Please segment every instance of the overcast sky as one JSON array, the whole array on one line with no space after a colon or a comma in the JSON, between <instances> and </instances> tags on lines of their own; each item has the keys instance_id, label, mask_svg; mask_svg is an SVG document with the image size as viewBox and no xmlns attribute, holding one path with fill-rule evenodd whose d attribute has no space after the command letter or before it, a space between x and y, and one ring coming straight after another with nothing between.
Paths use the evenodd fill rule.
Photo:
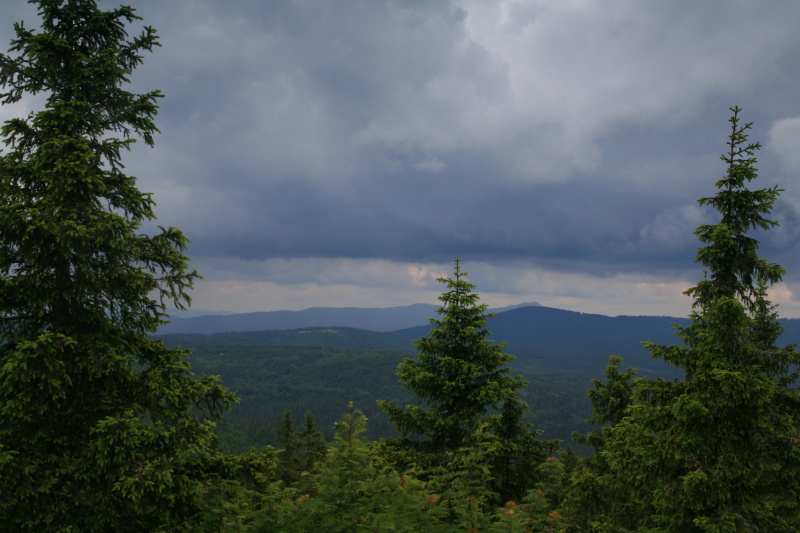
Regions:
<instances>
[{"instance_id":1,"label":"overcast sky","mask_svg":"<svg viewBox=\"0 0 800 533\"><path fill-rule=\"evenodd\" d=\"M800 1L749 0L592 1L586 0L455 1L136 0L131 3L160 36L162 44L132 76L135 91L163 90L155 149L139 146L124 161L143 191L154 192L159 224L180 227L191 240L192 265L205 277L193 290L194 308L243 312L329 306L384 307L436 301L443 288L434 278L450 273L453 256L460 256L483 301L495 307L529 301L582 312L687 316L692 301L681 293L703 277L694 259L698 244L692 232L700 223L715 222L714 213L698 207L696 199L715 194L714 182L725 174L721 155L729 132L730 106L742 106L744 121L754 122L750 140L761 142L758 188L778 185L785 189L773 213L781 228L761 235L763 256L787 268L786 281L772 291L782 317L800 317ZM7 49L14 19L36 27L35 9L20 2L3 4L2 49ZM32 99L0 109L3 120L35 108L40 102Z\"/></svg>"}]
</instances>

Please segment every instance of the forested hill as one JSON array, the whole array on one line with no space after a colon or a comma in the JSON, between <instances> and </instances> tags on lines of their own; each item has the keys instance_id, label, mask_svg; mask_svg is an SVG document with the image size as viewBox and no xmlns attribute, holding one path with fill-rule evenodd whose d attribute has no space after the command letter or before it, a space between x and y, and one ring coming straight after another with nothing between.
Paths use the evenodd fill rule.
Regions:
<instances>
[{"instance_id":1,"label":"forested hill","mask_svg":"<svg viewBox=\"0 0 800 533\"><path fill-rule=\"evenodd\" d=\"M160 327L159 334L193 333L206 335L219 333L288 330L321 327L352 328L377 332L393 332L403 337L414 339L426 334L430 328L428 318L435 317L438 306L431 304L416 304L384 308L342 308L316 307L298 311L281 311L246 313L226 315L208 315L174 319ZM689 319L663 316L610 316L577 312L547 307L534 303L529 303L493 310L498 315L488 323L495 339L513 344L527 344L532 342L583 341L597 341L604 345L620 340L629 345L631 341L637 344L647 340L659 343L675 342L672 324L686 325ZM800 319L781 320L786 328L786 342L800 342Z\"/></svg>"},{"instance_id":2,"label":"forested hill","mask_svg":"<svg viewBox=\"0 0 800 533\"><path fill-rule=\"evenodd\" d=\"M582 313L541 306L536 307L523 307L499 313L488 322L488 326L497 342L505 341L511 344L525 344L533 342L553 342L563 340L599 340L604 343L607 338L628 339L635 339L637 343L647 340L662 343L673 342L672 324L684 325L689 323L687 319L659 316L622 316L612 317L603 315ZM428 333L431 325L426 324L397 330L393 333L410 338L417 338Z\"/></svg>"}]
</instances>

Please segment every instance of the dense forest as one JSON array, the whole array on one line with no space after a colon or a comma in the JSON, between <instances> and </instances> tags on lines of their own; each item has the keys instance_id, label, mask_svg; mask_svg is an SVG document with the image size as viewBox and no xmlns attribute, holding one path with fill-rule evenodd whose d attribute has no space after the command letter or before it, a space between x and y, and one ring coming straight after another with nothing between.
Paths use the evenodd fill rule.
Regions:
<instances>
[{"instance_id":1,"label":"dense forest","mask_svg":"<svg viewBox=\"0 0 800 533\"><path fill-rule=\"evenodd\" d=\"M192 349L190 359L194 373L219 375L226 387L235 392L240 400L218 424L221 448L228 452L240 452L274 443L284 412L289 408L299 424L308 410L312 412L326 438L332 438L334 425L351 401L370 419L366 436L375 439L397 435L395 429L375 402L382 398L397 403L412 403L415 396L402 387L396 376L397 365L411 354L409 350L354 349L305 345L282 345L270 346L192 342L178 336L161 337L167 345ZM585 392L589 379L548 378L520 372L533 383L519 392L519 396L532 407L527 418L548 437L569 441L573 431L589 430L585 422L591 414L591 407ZM322 336L358 336L364 332L356 330L318 328ZM512 364L510 369L517 370L519 366ZM293 332L281 332L285 337Z\"/></svg>"},{"instance_id":2,"label":"dense forest","mask_svg":"<svg viewBox=\"0 0 800 533\"><path fill-rule=\"evenodd\" d=\"M518 358L489 332L490 316L457 257L450 276L443 278L438 314L423 331L393 338L354 330L308 330L305 339L346 337L359 348L299 340L299 332L260 333L271 341L210 344L191 337L156 338L170 306L184 307L197 274L188 267L185 236L176 228L160 228L153 236L140 233L141 224L154 218L153 202L124 171L122 154L137 138L152 146L159 90L137 95L125 90L132 72L159 43L155 30L146 26L130 40L125 28L139 19L129 6L103 12L93 0L37 1L42 27L35 31L18 24L9 55L0 55L0 81L3 105L41 93L45 108L4 123L0 171L0 530L12 532L87 531L393 531L792 532L800 530L800 395L796 388L800 359L793 346L779 345L784 329L766 292L786 271L761 257L753 233L777 225L768 217L781 191L777 187L754 189L757 143L751 143L739 108L734 106L716 195L698 200L718 213L717 223L698 226L698 260L707 275L687 292L694 301L691 316L675 329L672 344L644 338L646 350L670 371L659 377L629 369L609 345L608 365L591 381L585 415L590 425L571 437L587 451L583 456L552 437L584 414L565 378L542 380L535 364L520 373L526 344L516 345ZM328 402L334 386L347 388L350 405ZM333 432L322 431L316 417L337 417ZM562 354L562 362L579 361L581 350Z\"/></svg>"},{"instance_id":3,"label":"dense forest","mask_svg":"<svg viewBox=\"0 0 800 533\"><path fill-rule=\"evenodd\" d=\"M223 451L238 452L273 443L284 412L291 409L299 423L307 411L312 411L326 438L332 438L334 425L350 400L370 419L366 436L376 439L395 435L395 429L377 406L376 400L385 399L400 403L411 403L415 398L399 384L396 374L397 365L415 351L412 338L417 328L405 333L406 337L393 333L379 333L349 328L320 327L297 330L230 333L209 335L186 335L174 334L158 337L169 346L191 349L190 361L196 374L218 375L229 389L235 392L240 400L219 423L218 432ZM517 393L531 408L526 417L548 437L570 442L573 431L586 431L591 409L585 390L593 376L601 374L610 353L603 346L592 348L584 345L589 342L575 334L573 342L543 342L510 346L507 350L516 357L509 366L532 383ZM616 353L633 364L649 358L638 340L631 341L629 347L618 339ZM659 320L667 339L670 334L669 320Z\"/></svg>"},{"instance_id":4,"label":"dense forest","mask_svg":"<svg viewBox=\"0 0 800 533\"><path fill-rule=\"evenodd\" d=\"M237 394L240 401L218 422L217 430L222 450L236 454L274 444L285 410L291 410L296 423L301 423L306 412L311 411L326 439L332 438L334 425L350 400L370 419L365 436L373 440L396 435L396 430L376 404L377 399L387 399L401 403L412 402L415 398L401 386L395 374L398 363L415 351L413 340L428 333L429 325L390 332L376 332L344 327L316 327L291 330L246 331L209 334L167 334L159 337L167 346L191 349L190 361L194 372L201 375L218 375L226 386ZM486 322L495 339L508 342L507 351L515 356L509 367L531 383L517 393L530 407L526 417L545 437L558 439L581 455L591 453L591 448L572 442L572 433L588 431L592 407L586 392L593 378L601 376L611 354L620 357L641 376L671 379L683 376L678 369L653 358L642 345L642 339L667 344L674 339L673 325L689 325L689 320L667 317L610 317L572 312L538 306L521 308L497 314ZM785 329L780 342L791 343L800 341L800 319L780 320Z\"/></svg>"}]
</instances>

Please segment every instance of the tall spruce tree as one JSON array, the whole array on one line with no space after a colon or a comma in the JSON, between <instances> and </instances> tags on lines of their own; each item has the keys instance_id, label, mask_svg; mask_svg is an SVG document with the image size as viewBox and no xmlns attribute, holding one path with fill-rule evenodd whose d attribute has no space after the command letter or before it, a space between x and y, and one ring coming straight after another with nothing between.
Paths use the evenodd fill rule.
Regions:
<instances>
[{"instance_id":1,"label":"tall spruce tree","mask_svg":"<svg viewBox=\"0 0 800 533\"><path fill-rule=\"evenodd\" d=\"M4 531L144 531L192 529L192 521L202 507L203 478L214 437L212 420L233 399L213 378L194 379L184 351L170 349L149 337L164 320L167 303L183 307L196 272L188 271L184 235L174 227L143 235L140 224L154 218L152 197L137 190L135 178L124 174L120 155L138 138L152 146L159 91L136 95L123 89L132 71L159 41L150 26L128 41L126 26L139 18L129 6L102 12L93 0L36 0L42 28L34 32L18 22L9 55L0 55L1 103L10 104L30 95L45 95L44 109L6 122L1 129L6 151L0 154L0 491L0 527Z\"/></svg>"},{"instance_id":2,"label":"tall spruce tree","mask_svg":"<svg viewBox=\"0 0 800 533\"><path fill-rule=\"evenodd\" d=\"M403 386L415 394L421 403L403 407L384 401L377 402L401 434L400 445L418 452L417 460L424 464L440 464L461 448L477 444L475 437L484 426L493 437L494 447L488 452L499 495L519 497L533 484L536 467L556 445L553 441L544 442L537 439L541 432L532 432L529 425L521 421L528 407L517 395L517 391L528 384L520 375L511 375L508 365L515 357L505 353L505 343L496 344L489 338L491 334L486 325L492 314L486 314L487 305L479 303L479 295L473 292L475 286L466 280L467 273L461 270L460 259L455 258L453 277L437 279L448 288L439 298L443 305L437 311L441 318L429 320L433 326L428 335L415 341L419 359L406 358L398 367L398 375Z\"/></svg>"},{"instance_id":3,"label":"tall spruce tree","mask_svg":"<svg viewBox=\"0 0 800 533\"><path fill-rule=\"evenodd\" d=\"M651 353L682 370L685 378L679 381L637 380L627 416L607 434L603 456L610 470L598 479L609 499L594 524L597 530L617 531L628 530L686 532L800 531L800 429L799 425L800 395L796 389L800 359L792 347L777 346L782 329L773 305L767 300L766 289L783 277L784 269L759 257L758 242L749 232L772 228L778 223L767 218L781 190L774 188L750 190L747 185L757 177L755 152L761 145L748 142L747 132L752 125L741 123L738 106L732 109L728 151L721 157L728 171L717 183L717 195L699 200L700 204L714 207L722 215L719 223L699 226L696 233L702 245L696 259L707 269L705 278L686 293L694 298L690 324L676 331L683 345L662 346L647 343Z\"/></svg>"}]
</instances>

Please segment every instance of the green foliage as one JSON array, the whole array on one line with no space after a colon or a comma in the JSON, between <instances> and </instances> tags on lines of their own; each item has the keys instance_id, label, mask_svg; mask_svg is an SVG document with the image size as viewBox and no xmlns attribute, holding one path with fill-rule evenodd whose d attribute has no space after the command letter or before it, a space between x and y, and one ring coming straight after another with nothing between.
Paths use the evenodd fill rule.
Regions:
<instances>
[{"instance_id":1,"label":"green foliage","mask_svg":"<svg viewBox=\"0 0 800 533\"><path fill-rule=\"evenodd\" d=\"M576 477L575 486L596 498L599 489L605 493L604 504L591 506L597 513L588 518L598 531L642 530L663 531L796 531L800 526L797 501L800 496L800 433L797 422L800 395L794 387L799 357L792 347L781 348L776 345L782 330L772 304L766 298L766 287L780 280L784 269L758 257L758 241L747 234L750 230L771 228L777 223L766 218L780 192L776 187L751 191L746 185L756 177L754 152L760 145L747 143L748 124L740 124L739 109L734 107L727 153L721 157L727 165L727 175L717 182L717 196L699 200L721 212L719 224L700 226L696 233L702 244L696 259L707 268L707 277L687 292L695 299L690 324L677 330L683 345L664 346L647 343L654 357L660 357L684 372L685 380L637 380L632 390L632 403L606 434L601 459L608 468L591 474L584 471Z\"/></svg>"},{"instance_id":2,"label":"green foliage","mask_svg":"<svg viewBox=\"0 0 800 533\"><path fill-rule=\"evenodd\" d=\"M281 532L306 532L327 531L331 532L370 531L421 531L426 519L425 509L428 504L423 495L421 483L410 476L401 474L378 453L375 443L369 441L363 436L366 429L366 419L359 410L351 410L338 422L336 436L325 458L314 471L304 473L290 494L286 495L277 505L265 509L255 523L260 531Z\"/></svg>"},{"instance_id":3,"label":"green foliage","mask_svg":"<svg viewBox=\"0 0 800 533\"><path fill-rule=\"evenodd\" d=\"M261 452L252 452L234 457L215 454L205 481L207 489L203 499L202 514L193 525L193 532L211 533L215 532L237 533L254 530L255 525L255 517L259 516L263 508L268 508L286 495L287 491L280 481L275 481L280 473L275 452L267 449Z\"/></svg>"},{"instance_id":4,"label":"green foliage","mask_svg":"<svg viewBox=\"0 0 800 533\"><path fill-rule=\"evenodd\" d=\"M489 512L491 505L498 500L498 494L493 489L494 477L489 467L489 455L493 448L497 448L497 439L486 432L487 424L476 429L471 441L475 444L450 452L445 452L449 460L441 466L434 467L430 472L430 480L426 487L436 495L437 512L432 513L433 522L452 524L463 530L478 530L487 527L492 520Z\"/></svg>"},{"instance_id":5,"label":"green foliage","mask_svg":"<svg viewBox=\"0 0 800 533\"><path fill-rule=\"evenodd\" d=\"M633 400L634 378L637 370L629 368L624 372L620 372L621 358L612 355L604 372L606 381L592 379L594 387L586 392L593 406L593 415L588 421L597 428L585 434L573 433L573 439L576 443L592 447L594 451L593 456L580 460L573 458L573 467L570 473L569 487L564 489L564 505L571 519L571 526L578 530L589 530L596 517L612 511L608 506L608 501L614 499L609 496L613 484L604 477L609 474L610 468L605 459L603 452L606 442L612 432L618 430ZM638 509L627 510L623 512L626 518L639 516Z\"/></svg>"},{"instance_id":6,"label":"green foliage","mask_svg":"<svg viewBox=\"0 0 800 533\"><path fill-rule=\"evenodd\" d=\"M315 463L325 457L327 446L321 433L317 427L313 414L309 411L307 411L304 418L304 424L303 429L299 434L299 439L303 449L302 464L305 470L309 470Z\"/></svg>"},{"instance_id":7,"label":"green foliage","mask_svg":"<svg viewBox=\"0 0 800 533\"><path fill-rule=\"evenodd\" d=\"M620 372L619 368L622 363L622 359L616 356L611 356L607 367L604 371L606 382L595 379L591 380L595 388L587 391L587 395L593 407L593 415L587 422L599 428L586 434L574 433L573 440L579 444L593 447L596 461L605 441L605 433L613 426L621 422L632 401L632 394L636 370L629 368L624 372Z\"/></svg>"},{"instance_id":8,"label":"green foliage","mask_svg":"<svg viewBox=\"0 0 800 533\"><path fill-rule=\"evenodd\" d=\"M326 441L333 437L333 427L341 413L341 406L350 401L363 406L363 411L370 421L367 437L373 440L398 436L396 429L375 402L379 399L403 405L413 402L413 395L399 384L395 372L398 364L406 356L403 352L373 349L357 349L365 339L351 331L346 331L344 336L354 341L355 345L343 341L338 349L330 347L340 335L331 331L325 334L325 346L313 345L301 346L296 337L308 337L302 330L264 333L277 335L241 334L241 344L215 344L220 339L238 340L221 335L159 336L167 346L191 349L190 360L194 373L218 375L240 400L217 425L220 448L227 453L242 453L268 445L275 445L282 417L286 409L301 413L311 409ZM528 373L532 384L518 391L518 396L531 407L525 412L525 421L544 431L544 438L570 439L572 432L590 429L585 420L591 415L591 407L585 395L585 381L553 379ZM292 345L282 346L272 344L274 337L290 338ZM513 362L513 371L521 368L519 359ZM588 453L588 449L580 448L580 453Z\"/></svg>"},{"instance_id":9,"label":"green foliage","mask_svg":"<svg viewBox=\"0 0 800 533\"><path fill-rule=\"evenodd\" d=\"M299 329L285 330L239 331L208 334L186 333L173 333L160 336L165 342L194 345L241 346L245 345L260 346L287 346L318 347L323 349L360 351L371 350L413 352L414 348L411 340L393 333L371 331L345 327L311 327Z\"/></svg>"},{"instance_id":10,"label":"green foliage","mask_svg":"<svg viewBox=\"0 0 800 533\"><path fill-rule=\"evenodd\" d=\"M478 295L472 292L475 286L466 281L457 257L453 278L442 278L438 280L446 285L448 290L440 296L443 306L437 310L442 319L431 319L432 328L428 336L415 341L418 351L418 360L407 358L398 367L399 382L427 405L401 407L384 402L379 402L405 439L417 443L430 450L456 450L462 446L486 418L488 410L499 410L504 402L526 384L520 376L509 376L507 365L514 357L504 353L505 344L496 345L488 338L490 333L486 328L486 304L478 304Z\"/></svg>"},{"instance_id":11,"label":"green foliage","mask_svg":"<svg viewBox=\"0 0 800 533\"><path fill-rule=\"evenodd\" d=\"M561 486L563 475L561 465L553 459L538 467L543 482L518 502L508 501L500 510L494 507L495 494L491 488L492 473L487 466L487 454L497 444L497 439L480 426L472 439L477 444L454 451L448 468L440 468L425 481L421 480L417 469L401 470L387 459L386 445L365 439L366 418L351 406L351 411L343 415L337 426L336 436L324 460L312 471L304 473L293 487L287 490L273 484L264 494L259 511L251 514L252 520L245 522L242 531L297 532L327 531L334 532L366 531L449 532L465 531L510 532L555 531L564 521L558 511L552 511L544 486Z\"/></svg>"},{"instance_id":12,"label":"green foliage","mask_svg":"<svg viewBox=\"0 0 800 533\"><path fill-rule=\"evenodd\" d=\"M493 470L495 488L500 498L519 497L533 484L535 477L534 465L539 463L558 445L554 442L543 442L538 439L541 432L532 432L529 424L521 421L528 406L517 397L517 391L528 384L518 375L511 375L508 366L514 357L504 353L505 343L494 344L486 327L487 319L492 316L485 314L487 307L473 291L476 286L466 281L466 272L461 271L460 260L456 257L453 277L438 279L449 289L438 298L444 304L437 311L442 318L430 320L433 326L428 335L417 340L418 360L407 358L398 366L399 381L420 400L421 404L402 407L383 400L377 402L402 434L397 443L401 448L413 450L413 460L426 468L450 464L452 452L475 443L474 436L479 428L487 427L498 441L486 458Z\"/></svg>"},{"instance_id":13,"label":"green foliage","mask_svg":"<svg viewBox=\"0 0 800 533\"><path fill-rule=\"evenodd\" d=\"M317 427L312 413L308 411L305 416L304 426L301 432L295 429L291 411L287 409L284 415L276 443L281 449L278 453L279 466L281 479L287 483L293 483L313 468L315 464L324 458L326 450L326 445L321 433Z\"/></svg>"},{"instance_id":14,"label":"green foliage","mask_svg":"<svg viewBox=\"0 0 800 533\"><path fill-rule=\"evenodd\" d=\"M276 440L276 444L279 449L279 459L281 470L281 479L286 483L290 483L296 480L299 476L302 470L299 464L300 460L296 449L299 444L294 427L291 410L287 409L282 420L280 428Z\"/></svg>"},{"instance_id":15,"label":"green foliage","mask_svg":"<svg viewBox=\"0 0 800 533\"><path fill-rule=\"evenodd\" d=\"M135 178L124 174L120 153L139 137L152 146L159 91L136 95L121 88L145 52L159 44L152 27L128 41L125 26L138 18L129 6L102 12L93 0L37 1L42 29L36 32L17 24L9 55L0 54L0 80L4 105L38 93L46 95L45 109L5 122L1 131L7 151L0 155L0 451L0 515L7 531L109 531L190 529L203 508L214 439L212 420L234 399L214 379L193 377L183 350L170 349L148 336L162 323L167 302L182 307L196 274L188 270L184 235L170 227L151 236L138 233L142 222L154 219L151 196L138 191Z\"/></svg>"},{"instance_id":16,"label":"green foliage","mask_svg":"<svg viewBox=\"0 0 800 533\"><path fill-rule=\"evenodd\" d=\"M219 375L228 388L236 392L240 400L218 424L220 447L227 453L244 453L252 448L259 449L266 445L278 445L276 441L282 417L287 409L300 413L312 410L318 426L326 440L332 439L334 425L341 416L341 407L350 401L365 405L364 411L371 421L367 437L372 439L397 435L395 431L375 402L376 398L389 398L408 402L412 397L400 388L393 370L406 354L396 351L335 349L312 346L289 346L219 345L183 342L177 343L171 338L164 338L165 345L192 348L190 361L195 372ZM303 420L295 420L296 425Z\"/></svg>"}]
</instances>

